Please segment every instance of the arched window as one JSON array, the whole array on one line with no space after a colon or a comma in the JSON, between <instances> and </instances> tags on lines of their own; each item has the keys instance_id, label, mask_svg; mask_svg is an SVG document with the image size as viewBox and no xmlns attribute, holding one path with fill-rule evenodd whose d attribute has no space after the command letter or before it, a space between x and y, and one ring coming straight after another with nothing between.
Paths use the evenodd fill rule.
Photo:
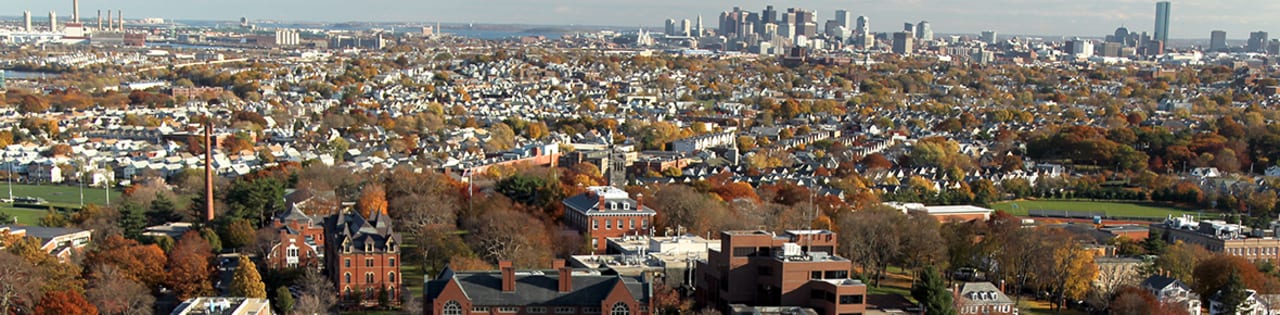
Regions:
<instances>
[{"instance_id":1,"label":"arched window","mask_svg":"<svg viewBox=\"0 0 1280 315\"><path fill-rule=\"evenodd\" d=\"M368 273L366 273L366 283L374 283L374 273L370 272Z\"/></svg>"},{"instance_id":2,"label":"arched window","mask_svg":"<svg viewBox=\"0 0 1280 315\"><path fill-rule=\"evenodd\" d=\"M388 275L388 282L391 283L395 283L396 279L396 275L395 272L389 272Z\"/></svg>"},{"instance_id":3,"label":"arched window","mask_svg":"<svg viewBox=\"0 0 1280 315\"><path fill-rule=\"evenodd\" d=\"M345 278L345 283L351 283L351 273L346 273L344 274Z\"/></svg>"},{"instance_id":4,"label":"arched window","mask_svg":"<svg viewBox=\"0 0 1280 315\"><path fill-rule=\"evenodd\" d=\"M611 311L610 315L629 315L629 307L625 303L619 302L614 304Z\"/></svg>"},{"instance_id":5,"label":"arched window","mask_svg":"<svg viewBox=\"0 0 1280 315\"><path fill-rule=\"evenodd\" d=\"M461 306L458 302L454 301L448 301L444 306L442 310L442 315L462 315L462 310Z\"/></svg>"}]
</instances>

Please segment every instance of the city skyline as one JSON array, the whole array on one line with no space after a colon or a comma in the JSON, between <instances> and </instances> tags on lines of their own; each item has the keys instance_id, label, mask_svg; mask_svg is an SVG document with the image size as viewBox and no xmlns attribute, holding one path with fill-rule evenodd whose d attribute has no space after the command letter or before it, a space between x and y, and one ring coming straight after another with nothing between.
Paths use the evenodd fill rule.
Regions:
<instances>
[{"instance_id":1,"label":"city skyline","mask_svg":"<svg viewBox=\"0 0 1280 315\"><path fill-rule=\"evenodd\" d=\"M737 6L750 11L760 11L770 4L781 9L795 7L817 11L818 20L832 19L837 9L849 10L854 16L868 16L878 23L872 25L872 32L887 33L901 30L893 26L903 22L930 21L936 33L978 33L984 30L996 30L1002 33L1053 36L1092 36L1109 33L1117 27L1126 26L1132 31L1153 33L1155 0L1109 0L1057 1L994 0L966 2L962 5L942 0L917 0L873 5L827 0L807 2L803 4L756 0L733 3L688 3L671 0L657 0L639 4L625 1L539 0L526 1L500 0L477 2L424 3L401 0L374 0L367 7L338 11L345 2L334 0L287 0L266 2L242 0L212 1L193 1L178 9L157 0L84 0L80 3L82 14L100 9L124 10L132 18L152 18L203 20L237 20L241 17L257 20L348 22L353 21L388 22L420 22L661 27L666 19L693 19L698 16L711 17ZM1269 19L1264 12L1280 9L1280 2L1245 3L1241 2L1222 3L1206 0L1173 1L1169 35L1171 39L1207 39L1212 30L1225 30L1230 40L1243 39L1252 31L1280 31L1280 22ZM16 0L0 4L4 16L20 16L23 11L39 12L58 11L60 16L71 16L72 0Z\"/></svg>"}]
</instances>

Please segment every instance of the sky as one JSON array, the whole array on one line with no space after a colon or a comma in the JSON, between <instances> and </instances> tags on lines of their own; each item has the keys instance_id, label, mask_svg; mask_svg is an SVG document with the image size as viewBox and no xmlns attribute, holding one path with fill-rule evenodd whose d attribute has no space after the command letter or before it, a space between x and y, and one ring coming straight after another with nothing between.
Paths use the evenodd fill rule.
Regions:
<instances>
[{"instance_id":1,"label":"sky","mask_svg":"<svg viewBox=\"0 0 1280 315\"><path fill-rule=\"evenodd\" d=\"M219 20L257 19L330 22L375 21L556 25L661 26L667 18L695 20L700 13L707 28L716 28L719 13L740 5L744 10L761 11L768 3L783 11L789 7L798 7L817 11L819 28L833 16L836 9L844 9L870 18L873 32L899 31L905 22L929 21L935 33L977 33L984 30L994 30L1001 34L1027 34L1099 37L1113 33L1118 26L1125 26L1132 32L1153 31L1156 0L1147 0L771 0L720 1L716 0L352 0L80 0L82 21L95 20L98 9L124 10L126 18L156 17L170 19ZM1246 39L1249 32L1261 30L1280 35L1280 20L1267 14L1280 10L1280 0L1174 0L1172 7L1171 39L1208 38L1210 30L1226 30L1230 39ZM56 10L59 16L70 16L72 0L1 0L0 16L20 16L23 10L31 10L36 21L47 19L48 10Z\"/></svg>"}]
</instances>

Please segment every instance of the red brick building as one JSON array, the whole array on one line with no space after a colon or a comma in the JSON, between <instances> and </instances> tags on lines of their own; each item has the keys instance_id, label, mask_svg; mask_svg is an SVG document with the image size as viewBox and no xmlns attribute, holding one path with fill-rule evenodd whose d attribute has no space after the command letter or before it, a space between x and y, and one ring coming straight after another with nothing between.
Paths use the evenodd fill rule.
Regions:
<instances>
[{"instance_id":1,"label":"red brick building","mask_svg":"<svg viewBox=\"0 0 1280 315\"><path fill-rule=\"evenodd\" d=\"M697 301L704 306L714 307L728 314L731 304L741 304L753 306L797 306L811 308L822 315L862 314L866 309L866 285L848 277L852 266L850 260L829 254L837 247L836 234L826 230L807 230L803 231L788 231L783 235L762 231L726 231L721 233L721 249L709 251L707 260L698 262Z\"/></svg>"},{"instance_id":2,"label":"red brick building","mask_svg":"<svg viewBox=\"0 0 1280 315\"><path fill-rule=\"evenodd\" d=\"M430 315L649 315L652 308L651 284L640 279L605 273L595 269L575 269L566 267L563 260L556 260L552 270L534 270L517 272L510 262L501 262L497 272L455 272L446 267L437 278L425 282L424 313Z\"/></svg>"},{"instance_id":3,"label":"red brick building","mask_svg":"<svg viewBox=\"0 0 1280 315\"><path fill-rule=\"evenodd\" d=\"M375 212L370 218L365 218L357 212L349 210L326 218L325 227L325 268L329 276L339 291L339 298L347 304L375 305L382 290L386 290L390 301L397 303L402 285L400 269L400 252L401 236L393 231L390 218L384 214Z\"/></svg>"},{"instance_id":4,"label":"red brick building","mask_svg":"<svg viewBox=\"0 0 1280 315\"><path fill-rule=\"evenodd\" d=\"M650 227L656 211L643 205L643 195L633 200L626 191L610 186L596 186L587 188L588 192L565 199L563 203L566 209L564 216L566 223L584 234L586 238L591 240L592 247L596 252L604 253L607 248L606 238L630 235L650 235Z\"/></svg>"},{"instance_id":5,"label":"red brick building","mask_svg":"<svg viewBox=\"0 0 1280 315\"><path fill-rule=\"evenodd\" d=\"M266 268L278 269L305 267L318 269L322 266L324 255L324 229L320 222L307 215L295 205L289 211L278 217L271 223L271 228L278 232L278 241L265 258Z\"/></svg>"}]
</instances>

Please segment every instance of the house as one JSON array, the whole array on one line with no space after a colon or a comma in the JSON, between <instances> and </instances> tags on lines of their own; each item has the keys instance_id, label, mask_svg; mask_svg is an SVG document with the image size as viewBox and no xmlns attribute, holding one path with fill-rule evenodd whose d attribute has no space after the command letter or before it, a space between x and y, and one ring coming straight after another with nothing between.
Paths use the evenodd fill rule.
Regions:
<instances>
[{"instance_id":1,"label":"house","mask_svg":"<svg viewBox=\"0 0 1280 315\"><path fill-rule=\"evenodd\" d=\"M1186 309L1190 315L1199 315L1201 310L1201 305L1200 296L1194 293L1189 286L1177 279L1160 275L1154 275L1147 278L1141 282L1141 287L1149 291L1162 303L1173 305L1178 305Z\"/></svg>"},{"instance_id":2,"label":"house","mask_svg":"<svg viewBox=\"0 0 1280 315\"><path fill-rule=\"evenodd\" d=\"M521 315L549 314L572 315L608 314L613 315L649 315L653 308L652 285L640 277L627 277L606 273L593 269L577 269L566 267L563 260L555 260L551 270L531 270L518 272L509 261L499 262L499 270L480 272L456 272L447 267L435 279L427 280L424 286L424 306L426 315L496 315L500 314Z\"/></svg>"},{"instance_id":3,"label":"house","mask_svg":"<svg viewBox=\"0 0 1280 315\"><path fill-rule=\"evenodd\" d=\"M765 231L721 231L721 249L708 251L708 259L697 261L696 301L701 305L729 312L732 304L744 304L756 306L793 306L810 308L820 315L853 314L866 312L867 285L848 276L853 264L848 259L831 254L837 246L836 233L826 230L793 230L781 235Z\"/></svg>"},{"instance_id":4,"label":"house","mask_svg":"<svg viewBox=\"0 0 1280 315\"><path fill-rule=\"evenodd\" d=\"M169 314L174 315L197 315L208 314L231 315L270 315L274 314L267 299L257 298L227 297L199 297L189 299L183 302Z\"/></svg>"},{"instance_id":5,"label":"house","mask_svg":"<svg viewBox=\"0 0 1280 315\"><path fill-rule=\"evenodd\" d=\"M40 240L42 250L58 258L63 262L69 262L74 253L82 251L92 240L92 230L85 230L74 228L65 228L22 226L0 226L0 234L9 235L20 237L32 237Z\"/></svg>"},{"instance_id":6,"label":"house","mask_svg":"<svg viewBox=\"0 0 1280 315\"><path fill-rule=\"evenodd\" d=\"M266 267L279 270L289 268L306 267L320 269L324 256L324 229L320 221L314 219L306 214L296 205L278 217L271 223L271 228L278 231L278 240L265 258Z\"/></svg>"},{"instance_id":7,"label":"house","mask_svg":"<svg viewBox=\"0 0 1280 315\"><path fill-rule=\"evenodd\" d=\"M61 168L53 164L33 164L28 167L28 171L27 180L32 182L41 183L61 183L64 179Z\"/></svg>"},{"instance_id":8,"label":"house","mask_svg":"<svg viewBox=\"0 0 1280 315\"><path fill-rule=\"evenodd\" d=\"M1015 306L1013 300L1003 293L1003 289L997 287L989 282L968 282L955 284L953 288L953 300L959 315L975 314L974 315L980 314L984 315L993 314L1014 315L1018 314L1018 310Z\"/></svg>"},{"instance_id":9,"label":"house","mask_svg":"<svg viewBox=\"0 0 1280 315\"><path fill-rule=\"evenodd\" d=\"M1201 179L1214 178L1219 177L1223 174L1215 167L1197 167L1191 170L1190 175Z\"/></svg>"},{"instance_id":10,"label":"house","mask_svg":"<svg viewBox=\"0 0 1280 315\"><path fill-rule=\"evenodd\" d=\"M1280 296L1274 295L1263 295L1251 289L1245 289L1247 297L1234 314L1229 313L1223 310L1225 305L1219 301L1222 292L1220 291L1208 300L1210 304L1209 311L1209 315L1271 315L1280 314Z\"/></svg>"},{"instance_id":11,"label":"house","mask_svg":"<svg viewBox=\"0 0 1280 315\"><path fill-rule=\"evenodd\" d=\"M374 305L383 290L388 294L389 300L398 303L401 284L399 259L400 255L399 246L402 241L400 234L394 232L390 217L380 212L374 212L368 219L356 212L349 210L326 218L324 227L325 251L325 268L331 280L339 291L339 297L345 304Z\"/></svg>"},{"instance_id":12,"label":"house","mask_svg":"<svg viewBox=\"0 0 1280 315\"><path fill-rule=\"evenodd\" d=\"M657 211L643 205L643 196L638 196L633 200L625 190L609 186L594 186L587 188L587 192L565 199L563 203L566 209L564 216L568 225L585 234L587 238L591 240L591 246L596 252L604 253L607 248L607 238L631 235L650 235L650 224Z\"/></svg>"},{"instance_id":13,"label":"house","mask_svg":"<svg viewBox=\"0 0 1280 315\"><path fill-rule=\"evenodd\" d=\"M1265 171L1264 175L1270 177L1280 177L1280 166L1273 166L1275 165L1268 167Z\"/></svg>"}]
</instances>

